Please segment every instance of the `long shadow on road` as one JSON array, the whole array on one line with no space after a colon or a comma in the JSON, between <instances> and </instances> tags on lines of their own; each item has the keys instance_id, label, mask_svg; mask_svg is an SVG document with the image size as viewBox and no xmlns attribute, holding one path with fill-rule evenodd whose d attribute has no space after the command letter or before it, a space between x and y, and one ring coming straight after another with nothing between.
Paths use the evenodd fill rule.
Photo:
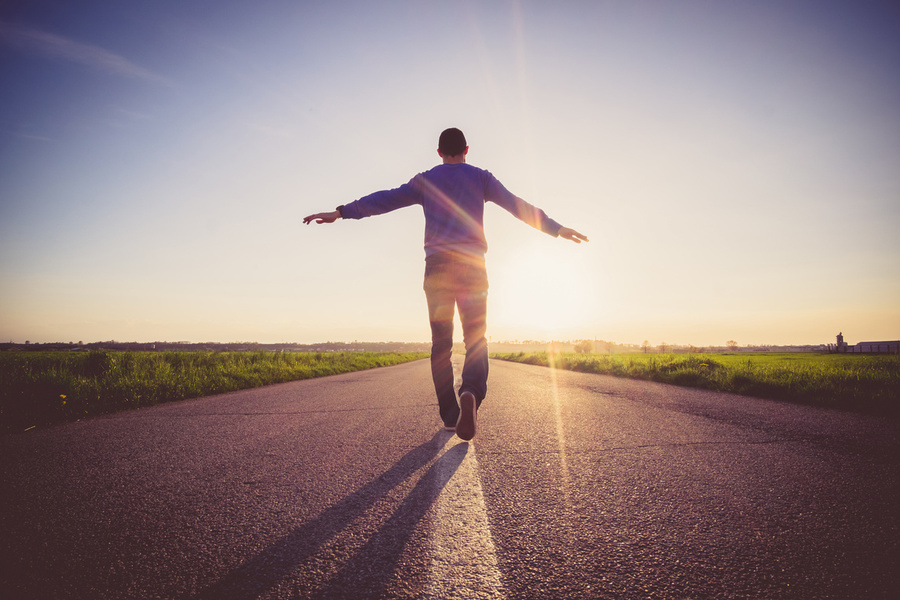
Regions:
<instances>
[{"instance_id":1,"label":"long shadow on road","mask_svg":"<svg viewBox=\"0 0 900 600\"><path fill-rule=\"evenodd\" d=\"M196 600L208 600L226 598L240 600L258 598L290 576L304 561L314 555L329 541L345 529L378 501L437 456L452 434L441 430L430 440L410 451L386 472L300 527L203 590L196 596ZM449 450L429 468L391 517L320 591L304 590L304 596L314 595L324 597L332 595L343 596L351 588L364 591L376 598L385 588L393 574L403 550L417 525L465 458L470 444L461 442Z\"/></svg>"}]
</instances>

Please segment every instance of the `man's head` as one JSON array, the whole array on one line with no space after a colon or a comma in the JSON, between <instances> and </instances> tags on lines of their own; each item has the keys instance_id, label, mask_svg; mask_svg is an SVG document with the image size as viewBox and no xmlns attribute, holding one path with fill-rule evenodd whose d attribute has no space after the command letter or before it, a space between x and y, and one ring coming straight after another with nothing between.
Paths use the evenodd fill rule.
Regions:
<instances>
[{"instance_id":1,"label":"man's head","mask_svg":"<svg viewBox=\"0 0 900 600\"><path fill-rule=\"evenodd\" d=\"M466 139L462 131L456 128L450 128L445 130L440 134L438 151L441 156L446 158L464 156L468 149Z\"/></svg>"}]
</instances>

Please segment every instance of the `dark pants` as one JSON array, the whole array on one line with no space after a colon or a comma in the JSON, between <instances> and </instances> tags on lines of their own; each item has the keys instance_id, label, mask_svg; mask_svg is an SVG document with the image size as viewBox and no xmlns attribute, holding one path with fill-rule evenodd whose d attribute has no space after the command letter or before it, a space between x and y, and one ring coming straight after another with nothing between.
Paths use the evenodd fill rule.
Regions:
<instances>
[{"instance_id":1,"label":"dark pants","mask_svg":"<svg viewBox=\"0 0 900 600\"><path fill-rule=\"evenodd\" d=\"M453 371L451 361L453 338L453 323L455 308L458 307L466 352L459 395L466 391L473 393L479 407L487 393L488 355L486 337L486 309L488 284L484 261L460 258L452 255L439 254L427 257L424 285L428 306L432 337L431 369L441 417L446 425L455 426L459 413L459 406L453 386Z\"/></svg>"}]
</instances>

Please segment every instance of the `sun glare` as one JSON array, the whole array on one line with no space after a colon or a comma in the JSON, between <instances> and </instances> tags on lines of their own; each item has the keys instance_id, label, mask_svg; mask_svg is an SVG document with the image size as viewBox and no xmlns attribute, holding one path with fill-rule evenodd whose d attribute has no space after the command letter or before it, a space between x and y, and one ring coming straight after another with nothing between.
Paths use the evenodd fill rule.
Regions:
<instances>
[{"instance_id":1,"label":"sun glare","mask_svg":"<svg viewBox=\"0 0 900 600\"><path fill-rule=\"evenodd\" d=\"M583 328L586 332L592 316L598 309L599 300L593 291L596 275L588 272L584 253L573 252L565 247L550 247L542 244L529 246L491 266L489 270L491 290L489 295L491 328L496 334L513 339L541 339L572 335Z\"/></svg>"}]
</instances>

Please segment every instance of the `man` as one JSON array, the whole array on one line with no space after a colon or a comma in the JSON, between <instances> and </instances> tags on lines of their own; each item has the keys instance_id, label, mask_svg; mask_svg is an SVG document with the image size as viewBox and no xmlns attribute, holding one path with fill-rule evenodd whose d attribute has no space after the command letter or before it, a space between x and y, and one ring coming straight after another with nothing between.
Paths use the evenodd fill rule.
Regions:
<instances>
[{"instance_id":1,"label":"man","mask_svg":"<svg viewBox=\"0 0 900 600\"><path fill-rule=\"evenodd\" d=\"M589 239L573 229L562 226L539 209L512 194L488 171L466 164L468 148L464 134L459 129L451 128L440 133L438 151L443 163L417 176L398 188L374 193L329 212L314 214L304 218L304 223L332 223L339 219L358 219L385 213L411 205L422 205L425 217L425 243L426 263L424 284L432 333L431 369L441 417L446 429L453 431L463 440L470 440L476 435L477 411L487 393L488 355L486 340L486 306L488 285L484 257L487 247L483 227L484 204L489 201L496 203L521 220L546 233L579 243ZM458 401L453 386L453 371L451 361L454 308L459 310L466 352Z\"/></svg>"}]
</instances>

